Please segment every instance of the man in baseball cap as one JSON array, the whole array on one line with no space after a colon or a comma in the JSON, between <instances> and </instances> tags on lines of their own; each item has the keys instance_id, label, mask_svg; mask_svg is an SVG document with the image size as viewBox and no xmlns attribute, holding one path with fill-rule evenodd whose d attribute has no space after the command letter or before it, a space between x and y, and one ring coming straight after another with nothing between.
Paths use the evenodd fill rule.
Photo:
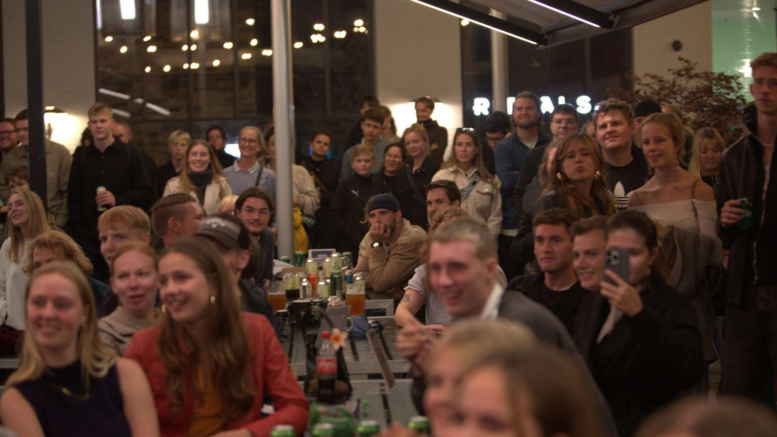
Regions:
<instances>
[{"instance_id":1,"label":"man in baseball cap","mask_svg":"<svg viewBox=\"0 0 777 437\"><path fill-rule=\"evenodd\" d=\"M272 307L267 300L267 292L249 279L243 279L244 270L249 265L253 266L257 263L251 263L251 242L248 232L240 219L228 213L220 213L203 219L198 229L194 235L204 238L211 242L221 255L225 265L232 274L245 310L249 312L265 315L279 334Z\"/></svg>"},{"instance_id":2,"label":"man in baseball cap","mask_svg":"<svg viewBox=\"0 0 777 437\"><path fill-rule=\"evenodd\" d=\"M360 244L358 262L354 272L364 274L367 286L377 292L385 292L395 299L401 298L404 293L404 286L412 276L416 267L421 263L420 249L426 238L426 233L421 227L412 225L408 220L403 218L397 198L390 194L379 194L369 200L367 206L367 219L370 224L370 229Z\"/></svg>"}]
</instances>

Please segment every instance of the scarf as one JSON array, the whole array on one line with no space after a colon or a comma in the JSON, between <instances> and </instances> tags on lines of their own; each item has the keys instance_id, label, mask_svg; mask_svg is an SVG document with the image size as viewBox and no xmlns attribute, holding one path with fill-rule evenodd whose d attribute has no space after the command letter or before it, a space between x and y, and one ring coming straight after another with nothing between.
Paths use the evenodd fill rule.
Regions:
<instances>
[{"instance_id":1,"label":"scarf","mask_svg":"<svg viewBox=\"0 0 777 437\"><path fill-rule=\"evenodd\" d=\"M206 189L209 184L213 181L213 174L210 168L208 170L201 172L190 172L189 178L194 185L197 189L197 197L200 204L203 205L204 203Z\"/></svg>"}]
</instances>

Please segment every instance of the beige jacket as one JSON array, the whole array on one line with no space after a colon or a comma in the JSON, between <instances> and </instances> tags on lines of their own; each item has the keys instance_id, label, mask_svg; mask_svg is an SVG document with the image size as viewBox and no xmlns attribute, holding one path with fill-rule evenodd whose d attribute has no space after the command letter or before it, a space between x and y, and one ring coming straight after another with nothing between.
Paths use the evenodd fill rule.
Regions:
<instances>
[{"instance_id":1,"label":"beige jacket","mask_svg":"<svg viewBox=\"0 0 777 437\"><path fill-rule=\"evenodd\" d=\"M232 190L226 178L222 177L214 176L214 180L206 187L204 203L202 206L205 211L206 215L217 213L219 205L222 199L227 196L232 195ZM175 177L167 182L163 195L163 197L172 194L181 192L180 181L180 177ZM188 193L197 200L197 193L193 192ZM216 178L220 179L218 182Z\"/></svg>"},{"instance_id":2,"label":"beige jacket","mask_svg":"<svg viewBox=\"0 0 777 437\"><path fill-rule=\"evenodd\" d=\"M48 208L55 218L55 224L59 227L64 229L67 222L67 190L72 162L72 156L66 147L58 143L46 140L47 202ZM0 195L5 203L10 195L9 189L4 178L15 169L21 166L29 167L29 146L19 145L6 155L0 167Z\"/></svg>"},{"instance_id":3,"label":"beige jacket","mask_svg":"<svg viewBox=\"0 0 777 437\"><path fill-rule=\"evenodd\" d=\"M462 201L461 207L471 215L482 218L486 223L492 235L497 238L500 232L502 223L502 200L500 192L500 183L497 176L494 176L493 184L483 180L478 183L468 197ZM450 180L456 183L460 190L466 188L474 178L477 171L474 167L466 173L457 166L453 166L447 168L441 169L435 174L432 180Z\"/></svg>"},{"instance_id":4,"label":"beige jacket","mask_svg":"<svg viewBox=\"0 0 777 437\"><path fill-rule=\"evenodd\" d=\"M299 165L293 164L292 167L293 193L293 197L299 199L299 207L305 216L314 216L320 205L320 200L314 184L310 175L307 169Z\"/></svg>"},{"instance_id":5,"label":"beige jacket","mask_svg":"<svg viewBox=\"0 0 777 437\"><path fill-rule=\"evenodd\" d=\"M421 247L426 240L427 234L421 227L412 225L407 219L402 219L390 237L385 246L376 248L371 247L373 242L368 232L360 244L359 257L354 273L364 273L367 287L380 292L399 286L404 287L408 281L413 275L415 270L421 263Z\"/></svg>"}]
</instances>

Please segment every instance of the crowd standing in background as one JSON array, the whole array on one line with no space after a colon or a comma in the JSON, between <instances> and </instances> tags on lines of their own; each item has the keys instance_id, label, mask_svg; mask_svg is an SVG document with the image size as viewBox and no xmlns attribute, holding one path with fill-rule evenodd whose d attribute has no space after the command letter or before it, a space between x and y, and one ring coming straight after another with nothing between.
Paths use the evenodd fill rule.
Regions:
<instances>
[{"instance_id":1,"label":"crowd standing in background","mask_svg":"<svg viewBox=\"0 0 777 437\"><path fill-rule=\"evenodd\" d=\"M777 166L773 165L777 122L777 53L764 53L751 62L753 104L743 109L744 135L732 142L723 139L730 126L689 127L691 116L669 102L643 101L633 106L616 98L599 102L587 124L573 105L556 105L545 127L539 98L528 90L516 95L510 115L493 111L478 130L459 126L448 142L448 130L432 118L436 99L426 95L413 100L417 121L400 132L390 109L371 95L361 100L360 118L343 144L326 131L315 131L291 166L293 224L276 221L277 149L294 147L276 142L274 129L245 125L236 133L211 125L201 138L177 129L166 138L170 160L159 167L135 142L128 121L114 119L111 107L99 101L88 110L88 125L73 155L62 145L46 140L46 202L29 188L29 124L26 110L0 122L0 214L7 215L0 252L0 355L22 357L0 398L0 421L21 436L268 436L276 425L291 425L299 435L308 427L308 404L279 340L282 332L267 294L274 289L278 228L294 227L295 250L332 249L353 255L353 268L373 297L394 299L398 351L410 364L413 403L430 421L434 437L487 436L654 437L777 436L774 395L777 366ZM717 361L721 374L717 404L688 395L710 396L710 367ZM382 436L416 436L415 431L393 424ZM239 158L226 152L227 137L237 135Z\"/></svg>"}]
</instances>

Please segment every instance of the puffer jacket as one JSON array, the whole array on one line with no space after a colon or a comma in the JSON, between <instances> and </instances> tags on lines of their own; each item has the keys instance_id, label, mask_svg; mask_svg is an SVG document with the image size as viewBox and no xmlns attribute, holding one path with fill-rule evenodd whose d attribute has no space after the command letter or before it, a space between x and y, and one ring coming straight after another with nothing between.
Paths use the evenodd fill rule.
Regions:
<instances>
[{"instance_id":1,"label":"puffer jacket","mask_svg":"<svg viewBox=\"0 0 777 437\"><path fill-rule=\"evenodd\" d=\"M492 235L496 238L499 234L501 229L503 213L502 212L502 198L500 194L500 182L498 177L494 176L492 182L481 179L466 199L462 200L461 207L473 216L479 217L485 221ZM462 190L470 184L475 176L477 169L473 167L466 173L457 166L452 166L439 170L434 176L432 181L441 180L449 180L455 182L459 189Z\"/></svg>"}]
</instances>

